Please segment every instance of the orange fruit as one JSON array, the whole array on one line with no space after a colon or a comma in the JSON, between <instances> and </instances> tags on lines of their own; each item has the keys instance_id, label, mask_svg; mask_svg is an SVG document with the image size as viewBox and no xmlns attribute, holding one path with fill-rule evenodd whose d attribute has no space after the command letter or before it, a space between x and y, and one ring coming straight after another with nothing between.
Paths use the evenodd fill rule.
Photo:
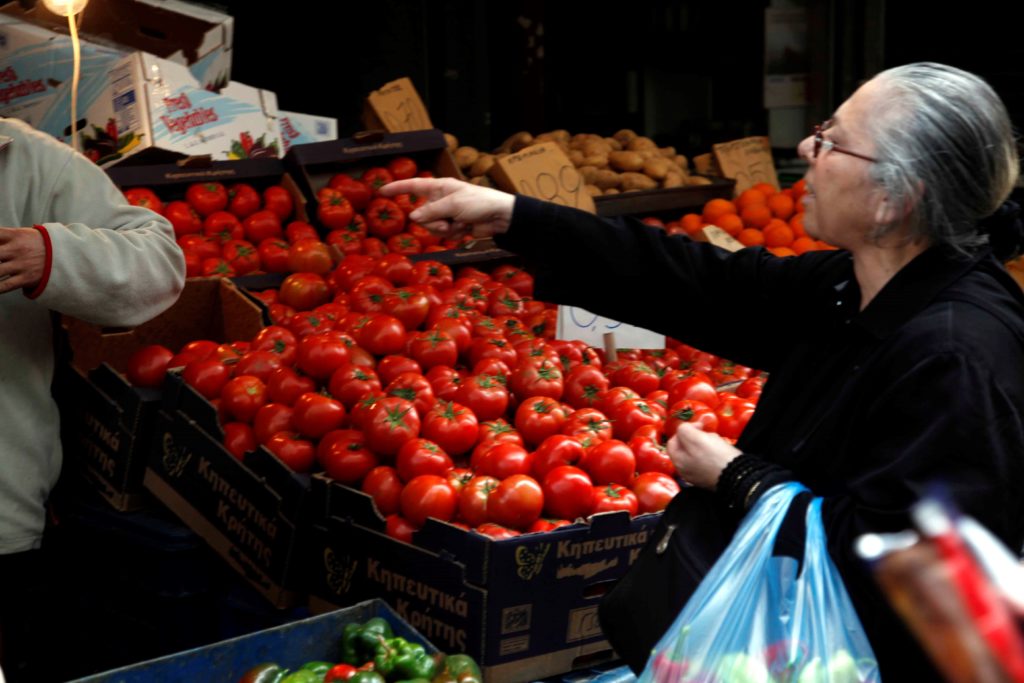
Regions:
<instances>
[{"instance_id":1,"label":"orange fruit","mask_svg":"<svg viewBox=\"0 0 1024 683\"><path fill-rule=\"evenodd\" d=\"M787 247L793 242L794 238L793 232L787 224L783 224L770 225L764 229L765 245L768 247Z\"/></svg>"},{"instance_id":2,"label":"orange fruit","mask_svg":"<svg viewBox=\"0 0 1024 683\"><path fill-rule=\"evenodd\" d=\"M816 241L811 238L806 236L802 236L795 239L789 247L798 255L802 254L808 251L814 251L818 249Z\"/></svg>"},{"instance_id":3,"label":"orange fruit","mask_svg":"<svg viewBox=\"0 0 1024 683\"><path fill-rule=\"evenodd\" d=\"M787 247L772 247L767 249L776 256L781 257L796 256L796 253L791 249Z\"/></svg>"},{"instance_id":4,"label":"orange fruit","mask_svg":"<svg viewBox=\"0 0 1024 683\"><path fill-rule=\"evenodd\" d=\"M761 228L765 227L772 218L771 210L764 204L752 204L747 206L741 211L740 216L747 227L756 227Z\"/></svg>"},{"instance_id":5,"label":"orange fruit","mask_svg":"<svg viewBox=\"0 0 1024 683\"><path fill-rule=\"evenodd\" d=\"M767 204L775 217L786 220L792 216L795 210L795 203L792 198L783 194L779 193L768 197Z\"/></svg>"},{"instance_id":6,"label":"orange fruit","mask_svg":"<svg viewBox=\"0 0 1024 683\"><path fill-rule=\"evenodd\" d=\"M737 236L737 240L745 246L759 246L765 244L765 239L764 234L760 230L753 228L744 228Z\"/></svg>"},{"instance_id":7,"label":"orange fruit","mask_svg":"<svg viewBox=\"0 0 1024 683\"><path fill-rule=\"evenodd\" d=\"M799 213L795 214L789 219L789 225L793 231L794 235L798 237L808 236L804 228L804 212Z\"/></svg>"},{"instance_id":8,"label":"orange fruit","mask_svg":"<svg viewBox=\"0 0 1024 683\"><path fill-rule=\"evenodd\" d=\"M766 198L779 192L778 188L770 184L765 182L761 182L754 185L751 189L757 190L764 194Z\"/></svg>"},{"instance_id":9,"label":"orange fruit","mask_svg":"<svg viewBox=\"0 0 1024 683\"><path fill-rule=\"evenodd\" d=\"M681 219L679 223L686 232L689 233L695 232L701 229L704 224L701 215L694 213L687 213Z\"/></svg>"},{"instance_id":10,"label":"orange fruit","mask_svg":"<svg viewBox=\"0 0 1024 683\"><path fill-rule=\"evenodd\" d=\"M740 211L747 206L753 204L761 204L766 203L767 197L766 195L758 190L753 189L749 189L742 192L734 201L735 205Z\"/></svg>"},{"instance_id":11,"label":"orange fruit","mask_svg":"<svg viewBox=\"0 0 1024 683\"><path fill-rule=\"evenodd\" d=\"M724 214L718 218L714 224L715 225L734 237L740 233L744 229L744 224L741 218L735 214Z\"/></svg>"},{"instance_id":12,"label":"orange fruit","mask_svg":"<svg viewBox=\"0 0 1024 683\"><path fill-rule=\"evenodd\" d=\"M704 223L715 224L718 217L725 214L733 214L737 213L736 207L731 201L721 198L716 198L708 201L703 208L702 218Z\"/></svg>"}]
</instances>

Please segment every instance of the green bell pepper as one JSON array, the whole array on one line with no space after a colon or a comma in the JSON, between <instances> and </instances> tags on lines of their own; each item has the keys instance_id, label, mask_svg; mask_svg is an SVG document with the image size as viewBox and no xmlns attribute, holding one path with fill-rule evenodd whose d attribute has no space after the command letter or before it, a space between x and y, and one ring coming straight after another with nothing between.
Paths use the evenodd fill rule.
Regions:
<instances>
[{"instance_id":1,"label":"green bell pepper","mask_svg":"<svg viewBox=\"0 0 1024 683\"><path fill-rule=\"evenodd\" d=\"M302 665L299 670L311 671L316 674L322 679L323 679L326 674L334 665L333 663L324 661L311 661Z\"/></svg>"},{"instance_id":2,"label":"green bell pepper","mask_svg":"<svg viewBox=\"0 0 1024 683\"><path fill-rule=\"evenodd\" d=\"M375 671L359 671L349 679L349 683L386 683L385 678L379 673Z\"/></svg>"},{"instance_id":3,"label":"green bell pepper","mask_svg":"<svg viewBox=\"0 0 1024 683\"><path fill-rule=\"evenodd\" d=\"M425 679L431 679L437 672L437 664L433 656L427 653L422 645L408 642L403 640L394 662L394 673L404 679L420 678Z\"/></svg>"},{"instance_id":4,"label":"green bell pepper","mask_svg":"<svg viewBox=\"0 0 1024 683\"><path fill-rule=\"evenodd\" d=\"M280 683L322 683L323 675L319 675L313 671L304 669L300 669L285 676Z\"/></svg>"},{"instance_id":5,"label":"green bell pepper","mask_svg":"<svg viewBox=\"0 0 1024 683\"><path fill-rule=\"evenodd\" d=\"M464 654L457 654L453 655L439 655L434 658L437 665L436 671L431 683L479 683L483 680L481 670L473 658Z\"/></svg>"},{"instance_id":6,"label":"green bell pepper","mask_svg":"<svg viewBox=\"0 0 1024 683\"><path fill-rule=\"evenodd\" d=\"M390 624L384 618L375 617L362 624L349 624L344 627L342 638L342 658L344 662L356 666L375 658L380 643L392 638L393 634Z\"/></svg>"}]
</instances>

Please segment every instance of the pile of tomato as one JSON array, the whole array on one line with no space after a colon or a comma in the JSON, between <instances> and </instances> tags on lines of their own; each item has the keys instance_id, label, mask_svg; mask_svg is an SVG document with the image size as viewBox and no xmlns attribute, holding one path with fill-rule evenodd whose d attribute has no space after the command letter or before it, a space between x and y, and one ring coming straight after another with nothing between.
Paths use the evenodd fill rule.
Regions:
<instances>
[{"instance_id":1,"label":"pile of tomato","mask_svg":"<svg viewBox=\"0 0 1024 683\"><path fill-rule=\"evenodd\" d=\"M369 168L357 176L337 172L317 194L315 221L321 226L324 236L308 221L299 219L292 194L281 184L270 185L261 192L249 183L239 182L229 186L213 181L190 184L181 199L161 198L151 187L131 187L124 192L130 204L146 207L165 216L172 223L178 244L185 252L188 276L236 276L254 273L329 272L337 262L339 254L368 254L380 256L386 253L413 254L453 249L460 240L444 240L407 219L407 215L424 200L405 193L392 200L374 196L377 188L393 180L417 176L430 177L431 171L421 171L410 157L395 157L383 166Z\"/></svg>"}]
</instances>

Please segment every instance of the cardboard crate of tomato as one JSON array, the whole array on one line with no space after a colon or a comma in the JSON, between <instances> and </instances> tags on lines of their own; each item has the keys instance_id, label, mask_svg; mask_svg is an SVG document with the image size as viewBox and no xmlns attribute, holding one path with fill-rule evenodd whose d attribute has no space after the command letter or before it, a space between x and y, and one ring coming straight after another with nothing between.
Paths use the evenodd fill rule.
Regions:
<instances>
[{"instance_id":1,"label":"cardboard crate of tomato","mask_svg":"<svg viewBox=\"0 0 1024 683\"><path fill-rule=\"evenodd\" d=\"M264 311L229 282L215 279L197 279L188 281L177 303L156 319L130 330L110 330L70 318L62 322L73 358L59 370L58 396L62 414L62 427L65 455L70 465L95 484L104 498L118 510L139 508L143 499L142 479L161 395L159 388L133 386L125 374L130 370L129 359L141 348L156 344L176 348L187 341L200 338L223 342L250 338L265 324Z\"/></svg>"},{"instance_id":2,"label":"cardboard crate of tomato","mask_svg":"<svg viewBox=\"0 0 1024 683\"><path fill-rule=\"evenodd\" d=\"M296 605L302 591L299 548L308 510L309 476L295 472L262 446L245 455L244 462L227 450L216 407L178 376L168 376L161 409L156 416L154 450L143 479L146 489L203 538L220 556L273 604L281 608Z\"/></svg>"},{"instance_id":3,"label":"cardboard crate of tomato","mask_svg":"<svg viewBox=\"0 0 1024 683\"><path fill-rule=\"evenodd\" d=\"M335 259L324 244L306 245L292 252L292 246L302 239L318 239L317 231L308 223L301 191L278 159L260 159L218 162L198 157L186 163L110 168L107 173L131 203L146 206L167 217L173 225L178 243L184 249L189 277L204 276L246 276L256 273L285 273L309 268L309 261L319 259L322 268L331 268Z\"/></svg>"},{"instance_id":4,"label":"cardboard crate of tomato","mask_svg":"<svg viewBox=\"0 0 1024 683\"><path fill-rule=\"evenodd\" d=\"M370 253L370 246L362 243L367 237L386 242L389 250L412 254L436 245L441 241L423 229L408 222L406 216L419 200L408 195L387 199L375 197L376 190L382 185L395 180L423 175L462 178L443 135L439 129L389 134L377 131L339 140L292 146L285 158L286 166L295 177L307 203L307 213L326 238L347 253Z\"/></svg>"},{"instance_id":5,"label":"cardboard crate of tomato","mask_svg":"<svg viewBox=\"0 0 1024 683\"><path fill-rule=\"evenodd\" d=\"M625 511L593 515L588 522L500 540L429 519L414 537L414 544L399 541L385 534L385 524L368 495L314 474L313 495L316 521L309 541L311 605L342 605L374 597L382 598L442 649L465 652L481 663L486 681L528 681L577 669L614 657L598 625L597 608L601 595L632 565L660 517L659 513L630 517Z\"/></svg>"}]
</instances>

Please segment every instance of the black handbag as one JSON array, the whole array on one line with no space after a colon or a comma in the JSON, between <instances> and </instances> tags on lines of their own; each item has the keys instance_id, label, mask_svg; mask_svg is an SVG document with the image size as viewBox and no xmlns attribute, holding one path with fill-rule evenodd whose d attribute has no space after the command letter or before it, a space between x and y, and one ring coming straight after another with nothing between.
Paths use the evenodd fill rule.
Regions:
<instances>
[{"instance_id":1,"label":"black handbag","mask_svg":"<svg viewBox=\"0 0 1024 683\"><path fill-rule=\"evenodd\" d=\"M630 569L602 599L598 613L603 632L618 655L637 675L644 669L653 648L671 625L704 577L728 545L741 520L735 512L724 507L710 491L689 488L677 495L666 509L652 536ZM802 559L805 525L802 518L811 495L804 493L795 500L779 532L773 553Z\"/></svg>"}]
</instances>

